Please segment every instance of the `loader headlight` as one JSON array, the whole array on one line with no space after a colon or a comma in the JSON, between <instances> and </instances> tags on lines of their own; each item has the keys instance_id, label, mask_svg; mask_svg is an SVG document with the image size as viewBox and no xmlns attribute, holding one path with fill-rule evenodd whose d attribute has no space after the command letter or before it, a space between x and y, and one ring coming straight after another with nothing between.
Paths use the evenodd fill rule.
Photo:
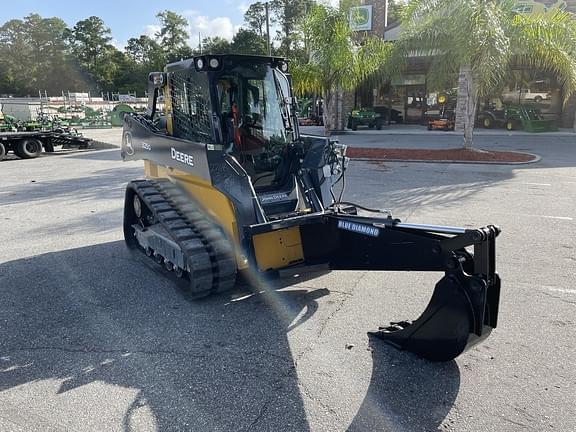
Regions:
<instances>
[{"instance_id":1,"label":"loader headlight","mask_svg":"<svg viewBox=\"0 0 576 432\"><path fill-rule=\"evenodd\" d=\"M199 71L203 70L205 66L205 62L203 58L197 58L195 61L195 66L198 71Z\"/></svg>"},{"instance_id":2,"label":"loader headlight","mask_svg":"<svg viewBox=\"0 0 576 432\"><path fill-rule=\"evenodd\" d=\"M288 63L283 61L279 63L279 67L280 69L283 73L287 73L288 71Z\"/></svg>"},{"instance_id":3,"label":"loader headlight","mask_svg":"<svg viewBox=\"0 0 576 432\"><path fill-rule=\"evenodd\" d=\"M165 81L165 77L163 72L153 72L149 74L149 81L156 87L160 87L164 85Z\"/></svg>"},{"instance_id":4,"label":"loader headlight","mask_svg":"<svg viewBox=\"0 0 576 432\"><path fill-rule=\"evenodd\" d=\"M209 60L209 64L210 68L214 69L218 69L220 65L220 60L217 58L212 58Z\"/></svg>"}]
</instances>

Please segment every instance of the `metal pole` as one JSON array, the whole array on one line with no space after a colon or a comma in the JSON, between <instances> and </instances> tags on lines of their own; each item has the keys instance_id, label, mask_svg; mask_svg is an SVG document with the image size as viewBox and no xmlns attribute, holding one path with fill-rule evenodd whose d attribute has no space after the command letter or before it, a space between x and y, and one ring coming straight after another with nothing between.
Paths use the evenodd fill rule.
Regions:
<instances>
[{"instance_id":1,"label":"metal pole","mask_svg":"<svg viewBox=\"0 0 576 432\"><path fill-rule=\"evenodd\" d=\"M269 3L265 2L266 23L267 40L268 56L271 56L271 46L270 37L269 18Z\"/></svg>"},{"instance_id":2,"label":"metal pole","mask_svg":"<svg viewBox=\"0 0 576 432\"><path fill-rule=\"evenodd\" d=\"M202 43L201 38L201 34L199 31L198 35L199 45L200 55L202 55L203 51Z\"/></svg>"},{"instance_id":3,"label":"metal pole","mask_svg":"<svg viewBox=\"0 0 576 432\"><path fill-rule=\"evenodd\" d=\"M385 30L388 25L389 9L389 0L385 0L385 10L384 25Z\"/></svg>"}]
</instances>

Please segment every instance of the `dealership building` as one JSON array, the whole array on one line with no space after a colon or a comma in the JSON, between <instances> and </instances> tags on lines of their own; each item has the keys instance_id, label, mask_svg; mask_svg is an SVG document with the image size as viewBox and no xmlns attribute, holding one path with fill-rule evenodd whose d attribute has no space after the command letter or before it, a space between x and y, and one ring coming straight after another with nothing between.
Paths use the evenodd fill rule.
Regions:
<instances>
[{"instance_id":1,"label":"dealership building","mask_svg":"<svg viewBox=\"0 0 576 432\"><path fill-rule=\"evenodd\" d=\"M379 88L372 88L368 86L361 86L352 93L344 96L343 109L348 112L355 107L373 108L377 112L385 113L391 107L401 113L405 123L424 124L430 116L437 115L442 107L437 103L439 94L448 95L449 99L455 101L456 78L452 89L433 89L428 86L427 72L430 62L428 57L412 58L408 69L402 76ZM535 70L520 69L510 71L508 82L503 83L503 90L488 100L481 101L480 112L483 104L500 105L512 104L529 106L539 110L544 118L554 120L558 127L571 128L575 126L576 95L572 96L567 103L563 104L564 94L554 75ZM387 0L364 0L354 15L363 17L359 24L357 19L352 25L354 29L394 42L398 37L402 27L399 23L387 23ZM576 14L576 0L528 0L516 2L518 13L539 13L556 8L567 10Z\"/></svg>"}]
</instances>

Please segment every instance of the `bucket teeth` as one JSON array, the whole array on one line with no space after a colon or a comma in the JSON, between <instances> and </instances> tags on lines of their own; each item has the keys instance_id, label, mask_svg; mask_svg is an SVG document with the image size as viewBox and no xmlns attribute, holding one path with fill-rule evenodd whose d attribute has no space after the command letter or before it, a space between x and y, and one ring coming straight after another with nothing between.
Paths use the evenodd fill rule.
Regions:
<instances>
[{"instance_id":1,"label":"bucket teeth","mask_svg":"<svg viewBox=\"0 0 576 432\"><path fill-rule=\"evenodd\" d=\"M429 304L421 316L416 321L396 321L370 334L381 339L398 349L412 352L424 358L434 361L445 361L452 360L471 346L490 334L491 327L485 324L486 318L484 313L491 308L486 300L488 291L491 287L480 278L466 275L461 269L447 275L438 282ZM480 335L476 329L480 328Z\"/></svg>"},{"instance_id":2,"label":"bucket teeth","mask_svg":"<svg viewBox=\"0 0 576 432\"><path fill-rule=\"evenodd\" d=\"M393 322L391 322L389 326L383 327L379 327L379 332L390 333L397 331L403 330L410 326L413 322L405 320L407 321Z\"/></svg>"}]
</instances>

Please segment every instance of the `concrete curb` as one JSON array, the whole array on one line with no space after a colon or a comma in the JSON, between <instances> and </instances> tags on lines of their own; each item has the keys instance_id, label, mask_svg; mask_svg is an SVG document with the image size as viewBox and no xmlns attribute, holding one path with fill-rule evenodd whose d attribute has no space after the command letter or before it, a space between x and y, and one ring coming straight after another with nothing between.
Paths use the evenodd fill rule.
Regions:
<instances>
[{"instance_id":1,"label":"concrete curb","mask_svg":"<svg viewBox=\"0 0 576 432\"><path fill-rule=\"evenodd\" d=\"M430 160L408 159L397 159L375 158L351 158L351 161L363 161L368 162L372 161L381 162L390 162L413 163L432 163L455 164L470 164L493 165L524 165L533 164L542 160L541 156L535 154L529 153L524 152L524 153L534 157L534 159L530 161L522 162L511 162L489 161L471 161L449 160Z\"/></svg>"},{"instance_id":2,"label":"concrete curb","mask_svg":"<svg viewBox=\"0 0 576 432\"><path fill-rule=\"evenodd\" d=\"M343 133L336 133L331 136L364 136L362 135L371 136L429 136L432 134L436 135L460 137L463 135L449 131L429 131L424 131L347 131ZM514 137L529 136L552 137L563 137L576 138L576 132L547 132L537 133L519 132L511 133L475 132L473 136L492 137Z\"/></svg>"},{"instance_id":3,"label":"concrete curb","mask_svg":"<svg viewBox=\"0 0 576 432\"><path fill-rule=\"evenodd\" d=\"M337 131L332 132L332 137L343 136L352 136L356 137L367 136L420 136L444 136L463 137L463 133L455 131L429 131L424 127L403 126L385 128L381 130L365 129L354 131L349 130ZM504 129L492 129L474 128L474 136L489 137L519 137L528 136L532 137L536 136L543 137L561 137L576 138L576 132L570 128L564 128L555 132L548 132L532 133L518 130L512 131L508 131ZM319 135L323 135L318 126L311 126L312 130L308 131L306 126L301 127L301 132L305 134L312 131Z\"/></svg>"},{"instance_id":4,"label":"concrete curb","mask_svg":"<svg viewBox=\"0 0 576 432\"><path fill-rule=\"evenodd\" d=\"M523 162L509 162L487 161L470 161L448 160L430 160L408 159L398 159L376 158L352 158L352 160L359 161L397 162L412 163L437 163L468 164L502 165L520 165L533 164L539 162L542 158L538 155L526 152L521 152L532 156L534 160ZM119 149L121 146L96 140L92 140L90 150Z\"/></svg>"}]
</instances>

